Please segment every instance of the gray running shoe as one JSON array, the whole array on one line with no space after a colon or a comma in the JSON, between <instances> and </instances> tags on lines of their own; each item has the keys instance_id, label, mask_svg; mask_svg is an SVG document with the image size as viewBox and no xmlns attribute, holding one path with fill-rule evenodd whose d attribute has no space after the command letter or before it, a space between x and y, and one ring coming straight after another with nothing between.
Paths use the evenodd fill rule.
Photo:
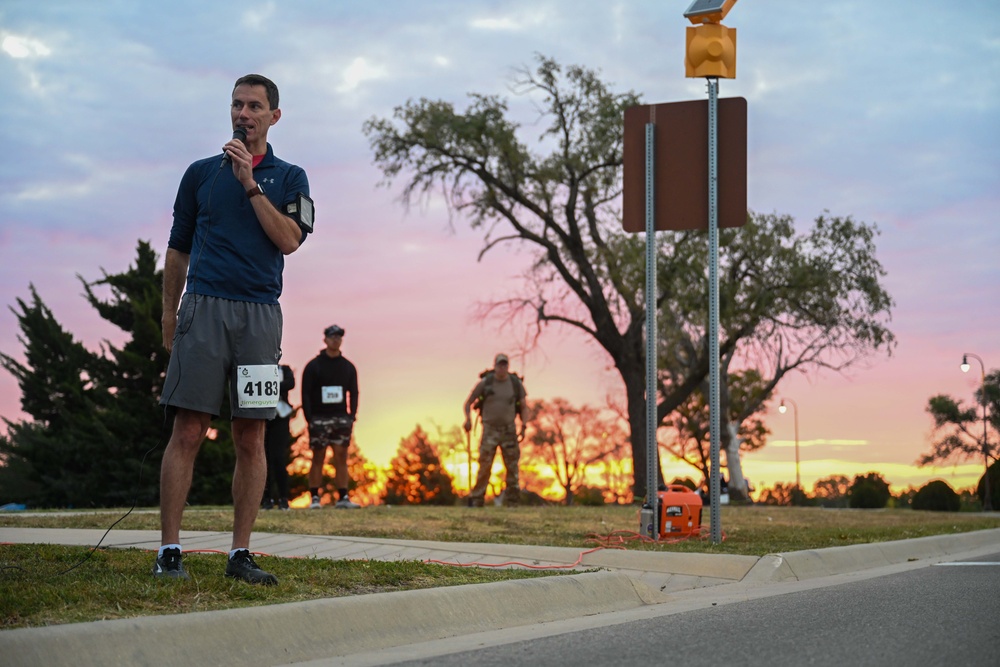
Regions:
<instances>
[{"instance_id":1,"label":"gray running shoe","mask_svg":"<svg viewBox=\"0 0 1000 667\"><path fill-rule=\"evenodd\" d=\"M262 570L253 559L251 553L246 549L240 549L228 561L225 573L226 577L236 578L251 584L275 585L279 582L275 576Z\"/></svg>"},{"instance_id":2,"label":"gray running shoe","mask_svg":"<svg viewBox=\"0 0 1000 667\"><path fill-rule=\"evenodd\" d=\"M353 502L348 498L345 497L338 500L335 504L335 509L358 509L362 506Z\"/></svg>"},{"instance_id":3,"label":"gray running shoe","mask_svg":"<svg viewBox=\"0 0 1000 667\"><path fill-rule=\"evenodd\" d=\"M313 495L311 504L309 509L320 509L322 506L320 501L320 497L316 495Z\"/></svg>"},{"instance_id":4,"label":"gray running shoe","mask_svg":"<svg viewBox=\"0 0 1000 667\"><path fill-rule=\"evenodd\" d=\"M181 550L176 548L170 548L163 550L162 555L158 555L153 566L152 573L155 578L170 579L189 579L190 577L183 567Z\"/></svg>"}]
</instances>

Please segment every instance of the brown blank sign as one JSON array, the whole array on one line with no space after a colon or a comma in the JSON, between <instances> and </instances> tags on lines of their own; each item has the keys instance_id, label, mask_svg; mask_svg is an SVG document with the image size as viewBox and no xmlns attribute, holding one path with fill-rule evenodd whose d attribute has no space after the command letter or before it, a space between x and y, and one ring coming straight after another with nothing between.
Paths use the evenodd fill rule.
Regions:
<instances>
[{"instance_id":1,"label":"brown blank sign","mask_svg":"<svg viewBox=\"0 0 1000 667\"><path fill-rule=\"evenodd\" d=\"M654 123L654 225L656 230L708 229L708 100L629 107L624 114L623 177L623 226L626 232L644 232L646 212L646 167L645 148L647 123ZM739 227L747 222L747 102L744 97L719 99L717 112L718 184L718 227Z\"/></svg>"}]
</instances>

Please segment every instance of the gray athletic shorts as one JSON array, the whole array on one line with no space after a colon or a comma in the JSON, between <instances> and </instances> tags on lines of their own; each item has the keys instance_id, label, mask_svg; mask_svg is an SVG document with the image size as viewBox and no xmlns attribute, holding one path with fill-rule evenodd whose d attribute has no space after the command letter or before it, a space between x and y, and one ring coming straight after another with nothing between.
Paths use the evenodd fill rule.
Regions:
<instances>
[{"instance_id":1,"label":"gray athletic shorts","mask_svg":"<svg viewBox=\"0 0 1000 667\"><path fill-rule=\"evenodd\" d=\"M228 385L233 417L269 420L274 418L282 373L278 365L281 355L280 345L283 321L280 306L238 301L202 295L184 294L178 314L178 320L160 404L187 409L218 416ZM265 405L274 404L268 407L253 407L254 402ZM274 379L270 373L270 366L274 366Z\"/></svg>"}]
</instances>

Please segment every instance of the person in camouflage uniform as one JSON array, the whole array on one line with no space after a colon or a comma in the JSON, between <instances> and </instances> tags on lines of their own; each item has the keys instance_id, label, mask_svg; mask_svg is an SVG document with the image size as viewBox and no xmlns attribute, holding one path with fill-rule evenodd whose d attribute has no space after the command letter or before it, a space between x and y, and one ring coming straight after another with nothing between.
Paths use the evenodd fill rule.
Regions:
<instances>
[{"instance_id":1,"label":"person in camouflage uniform","mask_svg":"<svg viewBox=\"0 0 1000 667\"><path fill-rule=\"evenodd\" d=\"M523 438L528 416L526 401L526 392L520 378L509 372L509 361L506 354L496 354L493 370L485 373L473 389L464 405L465 420L464 428L468 433L472 428L471 411L474 406L480 410L483 426L479 454L479 468L475 484L469 495L470 506L483 507L486 489L488 485L496 452L499 447L503 459L506 473L505 478L504 505L516 506L520 501L519 474L520 442ZM515 420L520 417L520 429L516 427Z\"/></svg>"}]
</instances>

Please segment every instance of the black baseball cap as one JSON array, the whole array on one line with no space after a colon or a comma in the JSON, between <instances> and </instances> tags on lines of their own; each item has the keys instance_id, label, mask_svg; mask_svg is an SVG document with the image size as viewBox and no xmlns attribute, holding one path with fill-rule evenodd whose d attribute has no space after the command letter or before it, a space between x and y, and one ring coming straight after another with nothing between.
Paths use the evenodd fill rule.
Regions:
<instances>
[{"instance_id":1,"label":"black baseball cap","mask_svg":"<svg viewBox=\"0 0 1000 667\"><path fill-rule=\"evenodd\" d=\"M324 337L342 336L345 334L345 330L338 325L332 325L327 327L324 331Z\"/></svg>"}]
</instances>

